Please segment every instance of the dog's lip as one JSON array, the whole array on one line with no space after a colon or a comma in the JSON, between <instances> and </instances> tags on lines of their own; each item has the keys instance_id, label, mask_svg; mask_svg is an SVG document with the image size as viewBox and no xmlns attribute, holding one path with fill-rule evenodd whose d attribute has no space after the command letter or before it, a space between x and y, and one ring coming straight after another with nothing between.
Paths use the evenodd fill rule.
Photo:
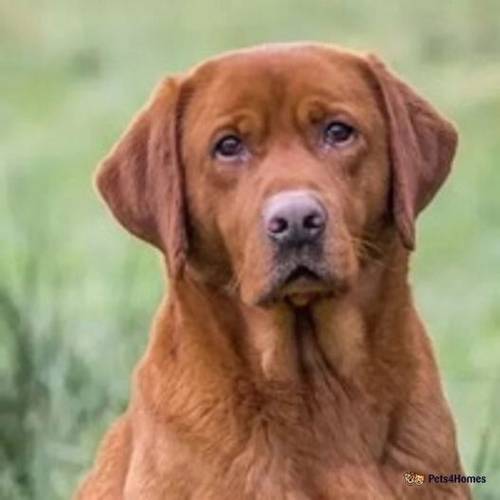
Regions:
<instances>
[{"instance_id":1,"label":"dog's lip","mask_svg":"<svg viewBox=\"0 0 500 500\"><path fill-rule=\"evenodd\" d=\"M332 292L326 281L317 272L306 266L300 265L293 269L285 280L283 285L279 290L277 294L279 298L288 302L297 307L302 307L307 305L317 299L326 296Z\"/></svg>"},{"instance_id":2,"label":"dog's lip","mask_svg":"<svg viewBox=\"0 0 500 500\"><path fill-rule=\"evenodd\" d=\"M279 297L297 306L303 306L321 297L328 295L331 291L325 282L324 282L319 279L312 279L304 277L300 277L285 285L279 292Z\"/></svg>"},{"instance_id":3,"label":"dog's lip","mask_svg":"<svg viewBox=\"0 0 500 500\"><path fill-rule=\"evenodd\" d=\"M333 296L340 290L341 284L325 269L316 265L302 262L282 274L268 290L255 301L255 305L266 306L279 302L284 302L297 307L302 307L316 300Z\"/></svg>"},{"instance_id":4,"label":"dog's lip","mask_svg":"<svg viewBox=\"0 0 500 500\"><path fill-rule=\"evenodd\" d=\"M305 307L309 305L318 300L326 298L331 296L331 292L321 291L302 291L300 292L289 293L284 296L284 300L294 307L301 308Z\"/></svg>"},{"instance_id":5,"label":"dog's lip","mask_svg":"<svg viewBox=\"0 0 500 500\"><path fill-rule=\"evenodd\" d=\"M308 283L321 281L321 279L317 272L304 265L300 265L291 271L284 281L284 286L297 283Z\"/></svg>"}]
</instances>

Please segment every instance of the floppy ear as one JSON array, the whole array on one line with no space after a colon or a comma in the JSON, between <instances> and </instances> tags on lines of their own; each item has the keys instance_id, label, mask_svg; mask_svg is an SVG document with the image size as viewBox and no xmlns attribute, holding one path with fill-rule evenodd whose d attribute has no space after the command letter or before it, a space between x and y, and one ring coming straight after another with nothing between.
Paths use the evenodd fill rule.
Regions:
<instances>
[{"instance_id":1,"label":"floppy ear","mask_svg":"<svg viewBox=\"0 0 500 500\"><path fill-rule=\"evenodd\" d=\"M392 206L395 223L405 248L412 250L415 246L415 218L432 199L448 175L455 152L458 138L455 128L409 86L394 75L375 56L369 55L368 59L370 67L379 87L388 122L389 138L389 151L392 168Z\"/></svg>"},{"instance_id":2,"label":"floppy ear","mask_svg":"<svg viewBox=\"0 0 500 500\"><path fill-rule=\"evenodd\" d=\"M175 277L182 271L187 249L185 201L183 186L183 173L179 163L178 146L179 140L176 123L180 107L178 98L180 83L175 79L168 79L160 84L145 107L136 117L105 159L100 163L95 179L96 186L116 219L131 233L160 249L166 255L170 274Z\"/></svg>"}]
</instances>

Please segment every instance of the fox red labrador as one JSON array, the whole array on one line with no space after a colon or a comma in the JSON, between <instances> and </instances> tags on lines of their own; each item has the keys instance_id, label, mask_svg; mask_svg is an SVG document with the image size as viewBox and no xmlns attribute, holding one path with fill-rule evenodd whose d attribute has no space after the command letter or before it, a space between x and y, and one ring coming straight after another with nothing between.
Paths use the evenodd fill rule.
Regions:
<instances>
[{"instance_id":1,"label":"fox red labrador","mask_svg":"<svg viewBox=\"0 0 500 500\"><path fill-rule=\"evenodd\" d=\"M440 188L449 173L457 142L456 129L428 103L373 56L362 55L321 44L275 44L234 52L206 61L189 72L163 81L99 168L95 183L112 213L127 230L162 251L169 274L169 293L154 319L149 346L134 374L132 396L127 412L108 430L95 465L76 494L78 499L175 500L295 500L427 498L471 498L467 484L427 482L427 475L463 474L456 443L455 429L428 337L416 311L408 281L408 261L415 244L415 220ZM407 481L404 476L424 478L423 483Z\"/></svg>"}]
</instances>

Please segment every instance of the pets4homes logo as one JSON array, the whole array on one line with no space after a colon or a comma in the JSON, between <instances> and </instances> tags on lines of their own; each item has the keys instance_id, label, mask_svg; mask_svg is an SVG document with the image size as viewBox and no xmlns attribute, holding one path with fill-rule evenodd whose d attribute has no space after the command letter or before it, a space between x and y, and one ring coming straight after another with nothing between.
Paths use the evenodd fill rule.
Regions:
<instances>
[{"instance_id":1,"label":"pets4homes logo","mask_svg":"<svg viewBox=\"0 0 500 500\"><path fill-rule=\"evenodd\" d=\"M487 479L486 476L475 475L449 474L445 475L441 474L428 474L426 475L413 472L406 472L404 475L405 482L409 485L421 485L425 482L437 484L442 483L486 483Z\"/></svg>"}]
</instances>

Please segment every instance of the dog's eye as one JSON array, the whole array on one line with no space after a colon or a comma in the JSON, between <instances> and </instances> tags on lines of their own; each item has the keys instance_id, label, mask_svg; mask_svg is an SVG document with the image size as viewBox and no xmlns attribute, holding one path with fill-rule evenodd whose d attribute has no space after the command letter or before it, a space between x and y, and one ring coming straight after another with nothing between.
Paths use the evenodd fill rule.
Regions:
<instances>
[{"instance_id":1,"label":"dog's eye","mask_svg":"<svg viewBox=\"0 0 500 500\"><path fill-rule=\"evenodd\" d=\"M244 143L238 136L234 134L230 134L225 136L218 140L214 147L213 152L214 156L224 159L233 159L237 157L241 156L245 149Z\"/></svg>"},{"instance_id":2,"label":"dog's eye","mask_svg":"<svg viewBox=\"0 0 500 500\"><path fill-rule=\"evenodd\" d=\"M324 130L324 141L328 144L332 146L340 146L344 145L348 143L354 138L355 134L355 129L351 126L343 122L339 121L333 121L328 123Z\"/></svg>"}]
</instances>

